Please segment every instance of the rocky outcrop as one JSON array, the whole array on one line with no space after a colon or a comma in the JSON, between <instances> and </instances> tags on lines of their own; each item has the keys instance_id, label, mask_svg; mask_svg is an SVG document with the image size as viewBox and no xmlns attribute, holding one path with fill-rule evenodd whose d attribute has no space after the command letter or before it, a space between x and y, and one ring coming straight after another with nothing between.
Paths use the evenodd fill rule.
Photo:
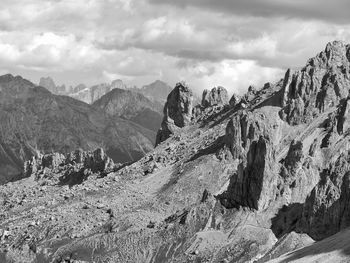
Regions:
<instances>
[{"instance_id":1,"label":"rocky outcrop","mask_svg":"<svg viewBox=\"0 0 350 263\"><path fill-rule=\"evenodd\" d=\"M235 94L233 94L229 101L229 104L232 108L236 106L241 101L241 97L239 95Z\"/></svg>"},{"instance_id":2,"label":"rocky outcrop","mask_svg":"<svg viewBox=\"0 0 350 263\"><path fill-rule=\"evenodd\" d=\"M271 117L262 113L245 110L239 110L230 120L226 128L225 143L231 154L234 161L233 166L235 171L230 180L230 185L225 193L222 194L220 198L224 206L229 207L237 207L241 206L261 210L267 208L270 204L279 199L283 199L283 202L303 202L317 182L318 178L318 173L317 168L307 156L305 148L302 141L292 140L290 143L284 158L278 160L277 155L283 156L280 146L282 142L280 132L283 128L283 123ZM310 146L313 156L319 146L318 140Z\"/></svg>"},{"instance_id":3,"label":"rocky outcrop","mask_svg":"<svg viewBox=\"0 0 350 263\"><path fill-rule=\"evenodd\" d=\"M238 161L237 171L232 177L228 189L221 197L223 204L228 207L232 207L245 206L256 209L264 209L275 197L276 192L277 177L272 175L275 171L275 155L272 143L274 136L272 128L264 121L265 117L261 115L256 115L250 112L243 111L230 120L226 128L225 142L231 153L234 160Z\"/></svg>"},{"instance_id":4,"label":"rocky outcrop","mask_svg":"<svg viewBox=\"0 0 350 263\"><path fill-rule=\"evenodd\" d=\"M350 59L349 54L350 46L336 40L335 42L329 43L324 51L320 53L314 58L310 59L305 67L300 70L293 73L289 69L286 73L283 85L283 94L281 100L281 104L283 108L280 113L282 119L286 120L290 125L295 125L309 122L315 116L338 104L340 100L348 97L350 82Z\"/></svg>"},{"instance_id":5,"label":"rocky outcrop","mask_svg":"<svg viewBox=\"0 0 350 263\"><path fill-rule=\"evenodd\" d=\"M284 161L284 164L286 168L294 173L302 164L302 161L304 157L303 150L303 144L301 141L297 141L293 140L291 143L291 144L286 157Z\"/></svg>"},{"instance_id":6,"label":"rocky outcrop","mask_svg":"<svg viewBox=\"0 0 350 263\"><path fill-rule=\"evenodd\" d=\"M251 112L247 111L241 111L240 113L235 115L228 123L226 129L226 133L225 137L226 143L232 154L234 159L242 159L247 153L249 149L252 142L258 140L260 136L268 138L272 134L269 134L270 129L266 126L269 126L264 122L265 116L262 115L258 116Z\"/></svg>"},{"instance_id":7,"label":"rocky outcrop","mask_svg":"<svg viewBox=\"0 0 350 263\"><path fill-rule=\"evenodd\" d=\"M273 190L276 183L276 177L272 175L273 171L274 154L267 139L262 136L260 136L258 140L251 143L247 156L246 164L243 163L239 164L237 173L231 178L230 185L226 194L222 196L225 205L229 207L235 207L244 206L259 210L265 209L268 206L275 196Z\"/></svg>"},{"instance_id":8,"label":"rocky outcrop","mask_svg":"<svg viewBox=\"0 0 350 263\"><path fill-rule=\"evenodd\" d=\"M298 231L302 231L307 233L316 240L319 240L334 234L350 225L350 160L350 156L346 150L342 153L340 153L339 157L332 160L328 166L321 173L321 179L312 191L304 204L300 220L298 226Z\"/></svg>"},{"instance_id":9,"label":"rocky outcrop","mask_svg":"<svg viewBox=\"0 0 350 263\"><path fill-rule=\"evenodd\" d=\"M39 155L24 163L24 172L26 177L31 177L38 179L45 178L45 175L55 173L59 173L62 171L69 171L64 173L64 179L66 180L68 177L80 174L88 175L88 173L104 173L104 174L112 172L117 169L119 165L114 164L113 160L105 154L104 149L99 148L94 151L87 152L82 150L77 150L66 155L58 153Z\"/></svg>"},{"instance_id":10,"label":"rocky outcrop","mask_svg":"<svg viewBox=\"0 0 350 263\"><path fill-rule=\"evenodd\" d=\"M168 96L167 101L165 105L163 110L164 116L160 129L157 134L156 145L157 145L171 136L177 129L182 128L190 124L192 116L193 100L193 94L190 88L184 83L177 83L175 87L172 92Z\"/></svg>"},{"instance_id":11,"label":"rocky outcrop","mask_svg":"<svg viewBox=\"0 0 350 263\"><path fill-rule=\"evenodd\" d=\"M216 105L219 106L225 105L229 104L229 100L227 91L224 87L218 86L220 87L215 87L210 91L209 91L205 89L203 92L202 96L202 100L201 104L203 108L211 107Z\"/></svg>"},{"instance_id":12,"label":"rocky outcrop","mask_svg":"<svg viewBox=\"0 0 350 263\"><path fill-rule=\"evenodd\" d=\"M250 101L256 96L258 91L257 90L254 86L250 85L248 88L248 89L247 93L243 96L246 102Z\"/></svg>"},{"instance_id":13,"label":"rocky outcrop","mask_svg":"<svg viewBox=\"0 0 350 263\"><path fill-rule=\"evenodd\" d=\"M345 99L341 100L335 111L329 113L322 125L326 132L326 134L322 139L321 146L322 148L326 148L333 144L338 140L340 136L349 132L349 127L350 129L348 117L349 102L349 98Z\"/></svg>"},{"instance_id":14,"label":"rocky outcrop","mask_svg":"<svg viewBox=\"0 0 350 263\"><path fill-rule=\"evenodd\" d=\"M338 108L337 115L337 131L339 135L341 135L348 132L350 127L349 111L350 105L350 99L348 96L346 99L342 100Z\"/></svg>"}]
</instances>

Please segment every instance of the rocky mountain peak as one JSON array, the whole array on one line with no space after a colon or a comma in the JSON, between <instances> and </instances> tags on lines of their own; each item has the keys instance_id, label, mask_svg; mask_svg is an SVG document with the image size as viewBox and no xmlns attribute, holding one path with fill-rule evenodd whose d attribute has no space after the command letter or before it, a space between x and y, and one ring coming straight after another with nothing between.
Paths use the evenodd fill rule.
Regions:
<instances>
[{"instance_id":1,"label":"rocky mountain peak","mask_svg":"<svg viewBox=\"0 0 350 263\"><path fill-rule=\"evenodd\" d=\"M349 95L350 77L350 58L349 54L350 46L338 41L336 41L328 44L326 48L314 58L310 59L305 67L295 72L288 70L285 75L283 83L283 92L281 104L283 108L280 113L282 119L286 120L290 124L295 125L309 122L315 116L338 104L340 100L345 98Z\"/></svg>"},{"instance_id":2,"label":"rocky mountain peak","mask_svg":"<svg viewBox=\"0 0 350 263\"><path fill-rule=\"evenodd\" d=\"M193 93L191 89L184 82L180 82L175 85L175 87L170 93L167 98L167 101L165 105L163 110L164 116L160 129L157 134L156 145L163 141L167 139L174 131L187 125L191 122L192 115L193 101Z\"/></svg>"},{"instance_id":3,"label":"rocky mountain peak","mask_svg":"<svg viewBox=\"0 0 350 263\"><path fill-rule=\"evenodd\" d=\"M3 82L7 82L12 81L15 77L11 74L6 74L1 76L0 75L0 80L1 84Z\"/></svg>"},{"instance_id":4,"label":"rocky mountain peak","mask_svg":"<svg viewBox=\"0 0 350 263\"><path fill-rule=\"evenodd\" d=\"M174 89L168 96L166 104L164 108L164 113L168 121L173 121L177 127L183 127L189 124L191 120L192 106L193 98L193 94L192 90L188 87L186 83L182 82L177 83Z\"/></svg>"},{"instance_id":5,"label":"rocky mountain peak","mask_svg":"<svg viewBox=\"0 0 350 263\"><path fill-rule=\"evenodd\" d=\"M348 63L350 59L348 55L349 46L347 46L344 42L340 41L335 41L328 43L325 49L325 51L320 53L319 58L323 58L323 62L325 59L328 67L332 67L336 66L337 67L345 65Z\"/></svg>"},{"instance_id":6,"label":"rocky mountain peak","mask_svg":"<svg viewBox=\"0 0 350 263\"><path fill-rule=\"evenodd\" d=\"M163 104L165 103L168 95L172 90L172 87L171 87L166 83L165 82L160 80L156 80L156 81L144 86L140 89L137 91L140 92L144 95L150 99L154 101L158 101L162 103Z\"/></svg>"},{"instance_id":7,"label":"rocky mountain peak","mask_svg":"<svg viewBox=\"0 0 350 263\"><path fill-rule=\"evenodd\" d=\"M241 100L241 97L237 94L233 94L229 101L229 103L231 107L235 107Z\"/></svg>"},{"instance_id":8,"label":"rocky mountain peak","mask_svg":"<svg viewBox=\"0 0 350 263\"><path fill-rule=\"evenodd\" d=\"M229 103L229 99L227 90L223 87L219 86L220 87L215 87L210 91L209 91L205 89L203 92L202 96L202 100L201 105L205 108L210 107L216 105L220 106L225 105L226 105Z\"/></svg>"},{"instance_id":9,"label":"rocky mountain peak","mask_svg":"<svg viewBox=\"0 0 350 263\"><path fill-rule=\"evenodd\" d=\"M13 82L19 83L23 83L23 85L26 84L30 83L29 81L25 79L20 76L19 75L15 76L11 74L6 74L1 76L0 77L0 83L4 83L2 84ZM34 86L32 83L31 86Z\"/></svg>"}]
</instances>

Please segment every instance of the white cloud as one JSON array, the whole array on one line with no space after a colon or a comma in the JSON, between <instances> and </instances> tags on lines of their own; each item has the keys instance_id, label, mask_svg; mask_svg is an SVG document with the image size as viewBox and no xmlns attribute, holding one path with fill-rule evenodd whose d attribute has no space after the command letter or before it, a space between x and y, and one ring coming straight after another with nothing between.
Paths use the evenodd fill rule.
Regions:
<instances>
[{"instance_id":1,"label":"white cloud","mask_svg":"<svg viewBox=\"0 0 350 263\"><path fill-rule=\"evenodd\" d=\"M330 4L317 7L319 15L310 9L312 5L299 0L280 3L274 0L252 5L243 0L235 1L220 0L215 2L207 0L175 1L161 1L169 5L154 5L149 3L162 2L158 0L4 0L0 12L0 67L16 74L21 74L33 80L43 75L52 75L58 83L76 84L83 82L89 84L108 81L115 77L125 79L140 86L159 78L163 79L173 85L181 79L185 80L198 90L219 85L225 86L232 91L243 92L250 84L261 85L267 81L274 81L283 76L283 71L288 67L302 66L307 59L323 49L328 41L339 39L350 42L350 20L342 13L338 20ZM344 6L349 5L343 0L337 0ZM325 17L328 8L331 12L330 17ZM312 19L308 18L306 14L310 14ZM281 10L280 14L274 13Z\"/></svg>"},{"instance_id":2,"label":"white cloud","mask_svg":"<svg viewBox=\"0 0 350 263\"><path fill-rule=\"evenodd\" d=\"M237 60L233 61L229 60L225 60L218 63L203 62L195 66L182 68L181 71L180 78L184 80L190 80L189 84L199 92L204 88L211 88L215 86L224 86L228 90L230 94L235 93L241 94L245 92L250 84L261 88L263 84L269 81L276 81L283 75L283 71L279 69L264 67L257 65L256 62L249 60Z\"/></svg>"}]
</instances>

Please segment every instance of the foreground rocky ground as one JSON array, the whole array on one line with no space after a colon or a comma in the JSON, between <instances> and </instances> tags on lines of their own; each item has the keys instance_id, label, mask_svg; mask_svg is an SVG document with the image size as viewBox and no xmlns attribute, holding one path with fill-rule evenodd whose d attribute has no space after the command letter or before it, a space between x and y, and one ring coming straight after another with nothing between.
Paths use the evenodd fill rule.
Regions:
<instances>
[{"instance_id":1,"label":"foreground rocky ground","mask_svg":"<svg viewBox=\"0 0 350 263\"><path fill-rule=\"evenodd\" d=\"M347 240L350 223L350 177L349 128L350 47L340 42L327 44L326 49L308 62L304 68L296 72L288 71L284 79L274 84L268 82L260 91L250 87L248 93L241 97L234 95L229 101L223 88L205 91L201 105L194 105L191 91L185 84L179 83L169 96L165 106L163 123L157 137L158 147L139 161L129 165L114 164L101 149L90 153L77 151L65 156L57 154L36 157L25 165L26 179L0 186L0 262L268 262L288 262L294 260L315 262L346 261L350 250Z\"/></svg>"}]
</instances>

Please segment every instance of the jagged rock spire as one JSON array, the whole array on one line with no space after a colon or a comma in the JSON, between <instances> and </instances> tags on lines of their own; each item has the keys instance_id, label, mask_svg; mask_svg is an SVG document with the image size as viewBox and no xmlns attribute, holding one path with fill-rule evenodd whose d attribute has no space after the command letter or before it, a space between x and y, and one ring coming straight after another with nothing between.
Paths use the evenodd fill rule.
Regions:
<instances>
[{"instance_id":1,"label":"jagged rock spire","mask_svg":"<svg viewBox=\"0 0 350 263\"><path fill-rule=\"evenodd\" d=\"M191 89L183 82L179 82L167 97L167 101L164 107L164 117L162 122L161 127L157 134L156 145L157 145L168 138L173 134L176 129L184 127L188 125L191 121L192 116L193 100L193 93Z\"/></svg>"},{"instance_id":2,"label":"jagged rock spire","mask_svg":"<svg viewBox=\"0 0 350 263\"><path fill-rule=\"evenodd\" d=\"M203 92L202 96L202 100L201 104L203 108L210 107L216 105L225 105L229 103L228 93L227 91L224 87L218 86L220 87L215 87L210 91L206 89Z\"/></svg>"},{"instance_id":3,"label":"jagged rock spire","mask_svg":"<svg viewBox=\"0 0 350 263\"><path fill-rule=\"evenodd\" d=\"M280 113L281 118L285 120L290 124L294 125L307 122L320 112L324 112L329 108L337 105L340 100L348 96L350 84L350 46L339 41L328 43L325 49L315 57L310 59L305 67L293 73L290 69L286 72L283 83L281 104L283 108Z\"/></svg>"}]
</instances>

